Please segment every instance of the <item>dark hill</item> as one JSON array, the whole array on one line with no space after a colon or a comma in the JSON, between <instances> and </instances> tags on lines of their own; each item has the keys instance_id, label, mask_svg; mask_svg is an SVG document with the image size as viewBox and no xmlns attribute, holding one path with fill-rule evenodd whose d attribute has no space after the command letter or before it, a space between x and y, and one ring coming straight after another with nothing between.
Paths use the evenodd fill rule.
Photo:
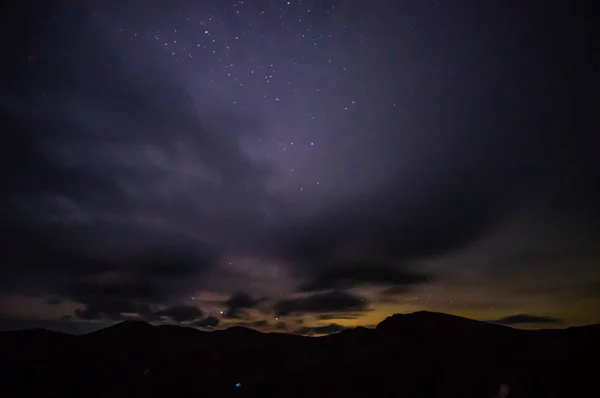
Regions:
<instances>
[{"instance_id":1,"label":"dark hill","mask_svg":"<svg viewBox=\"0 0 600 398\"><path fill-rule=\"evenodd\" d=\"M439 397L493 397L502 383L508 384L512 391L510 397L545 397L586 396L593 386L593 366L600 353L600 327L596 325L558 330L524 331L440 313L420 312L412 314L394 315L381 322L375 329L357 328L323 337L308 337L278 333L263 333L241 327L211 332L176 326L155 326L142 322L124 322L87 335L73 336L41 330L0 333L0 354L4 367L0 396L83 396L102 397L141 396L277 396L293 397L308 396L362 397L366 396Z\"/></svg>"},{"instance_id":2,"label":"dark hill","mask_svg":"<svg viewBox=\"0 0 600 398\"><path fill-rule=\"evenodd\" d=\"M219 330L214 332L215 334L220 335L225 335L231 338L235 337L240 338L259 338L264 336L264 334L260 332L253 329L241 326L234 326L223 330Z\"/></svg>"},{"instance_id":3,"label":"dark hill","mask_svg":"<svg viewBox=\"0 0 600 398\"><path fill-rule=\"evenodd\" d=\"M73 343L73 336L63 333L42 329L29 329L25 330L1 332L0 336L0 357L5 358L17 358L23 360L36 357L43 352L59 352Z\"/></svg>"},{"instance_id":4,"label":"dark hill","mask_svg":"<svg viewBox=\"0 0 600 398\"><path fill-rule=\"evenodd\" d=\"M448 314L425 311L421 311L408 314L395 314L385 319L376 326L376 330L381 333L397 334L426 333L429 335L432 333L440 335L461 334L483 333L491 335L496 334L504 334L513 332L516 330L508 327L470 319Z\"/></svg>"},{"instance_id":5,"label":"dark hill","mask_svg":"<svg viewBox=\"0 0 600 398\"><path fill-rule=\"evenodd\" d=\"M87 338L107 338L135 336L147 335L153 332L154 326L143 321L131 320L127 320L109 327L92 332L84 335Z\"/></svg>"}]
</instances>

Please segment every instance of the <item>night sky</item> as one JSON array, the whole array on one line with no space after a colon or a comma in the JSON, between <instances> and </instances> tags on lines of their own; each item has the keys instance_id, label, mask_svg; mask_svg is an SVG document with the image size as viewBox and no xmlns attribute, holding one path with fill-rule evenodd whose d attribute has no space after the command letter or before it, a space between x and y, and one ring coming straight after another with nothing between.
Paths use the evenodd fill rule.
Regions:
<instances>
[{"instance_id":1,"label":"night sky","mask_svg":"<svg viewBox=\"0 0 600 398\"><path fill-rule=\"evenodd\" d=\"M0 328L44 327L80 334L128 318L209 328L245 325L261 330L321 334L356 325L372 326L391 314L427 309L522 327L560 327L600 322L600 176L593 136L598 133L596 66L598 59L587 30L572 17L585 10L531 6L518 2L249 0L241 1L51 1L30 4L25 0L2 15L3 57L0 97L0 225Z\"/></svg>"}]
</instances>

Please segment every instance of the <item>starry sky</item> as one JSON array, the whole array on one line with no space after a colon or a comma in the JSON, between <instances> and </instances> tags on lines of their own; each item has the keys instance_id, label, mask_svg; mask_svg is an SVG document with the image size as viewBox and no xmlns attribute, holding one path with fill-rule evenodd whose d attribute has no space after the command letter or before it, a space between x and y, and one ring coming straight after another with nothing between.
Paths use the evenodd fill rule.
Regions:
<instances>
[{"instance_id":1,"label":"starry sky","mask_svg":"<svg viewBox=\"0 0 600 398\"><path fill-rule=\"evenodd\" d=\"M80 334L125 319L182 324L208 330L242 324L261 330L319 335L358 325L372 326L391 314L423 310L438 311L521 327L559 327L600 322L600 214L599 169L592 137L599 127L591 109L598 92L594 78L597 59L585 24L573 22L586 12L568 5L543 8L502 2L245 0L116 2L51 0L42 2L23 1L4 14L2 27L6 45L1 85L0 208L0 328L44 327Z\"/></svg>"}]
</instances>

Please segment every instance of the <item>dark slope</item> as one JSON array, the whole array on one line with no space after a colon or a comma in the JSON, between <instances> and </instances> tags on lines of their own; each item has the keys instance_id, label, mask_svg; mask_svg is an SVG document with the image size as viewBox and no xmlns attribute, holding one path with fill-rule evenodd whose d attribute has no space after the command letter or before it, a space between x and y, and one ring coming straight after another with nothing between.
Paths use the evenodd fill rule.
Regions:
<instances>
[{"instance_id":1,"label":"dark slope","mask_svg":"<svg viewBox=\"0 0 600 398\"><path fill-rule=\"evenodd\" d=\"M419 312L414 314L394 315L381 322L375 329L357 328L318 338L276 333L262 333L241 327L212 332L177 326L154 326L141 322L126 322L82 336L73 336L40 330L0 333L1 358L8 372L0 394L10 397L15 390L25 397L40 394L59 396L175 396L181 394L263 396L314 396L493 397L502 381L513 389L510 397L584 396L594 380L593 366L600 352L600 326L596 325L558 330L524 331L440 313ZM13 355L22 352L29 355Z\"/></svg>"},{"instance_id":2,"label":"dark slope","mask_svg":"<svg viewBox=\"0 0 600 398\"><path fill-rule=\"evenodd\" d=\"M144 335L148 335L154 332L154 326L143 321L129 320L131 321L125 321L112 326L89 333L82 337L89 339L92 338L96 339L109 338L138 337Z\"/></svg>"},{"instance_id":3,"label":"dark slope","mask_svg":"<svg viewBox=\"0 0 600 398\"><path fill-rule=\"evenodd\" d=\"M419 330L433 332L437 331L441 333L447 332L466 331L477 331L494 333L500 333L514 331L515 329L486 322L473 320L455 315L425 311L419 311L414 313L404 314L395 314L385 319L376 326L376 330L383 332L401 332L404 328L407 332Z\"/></svg>"}]
</instances>

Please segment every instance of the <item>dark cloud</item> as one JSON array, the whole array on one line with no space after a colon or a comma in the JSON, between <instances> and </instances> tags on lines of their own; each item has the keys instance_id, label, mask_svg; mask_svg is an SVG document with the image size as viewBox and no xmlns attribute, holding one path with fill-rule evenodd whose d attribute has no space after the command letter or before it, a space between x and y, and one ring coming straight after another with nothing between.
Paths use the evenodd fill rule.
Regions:
<instances>
[{"instance_id":1,"label":"dark cloud","mask_svg":"<svg viewBox=\"0 0 600 398\"><path fill-rule=\"evenodd\" d=\"M288 325L284 322L282 321L280 321L275 324L275 329L277 330L284 331L288 329Z\"/></svg>"},{"instance_id":2,"label":"dark cloud","mask_svg":"<svg viewBox=\"0 0 600 398\"><path fill-rule=\"evenodd\" d=\"M108 299L106 300L100 300L86 303L84 309L76 309L74 314L78 319L87 320L123 320L129 318L123 314L129 313L138 315L146 319L153 318L152 312L150 308L147 304L131 302L133 301L114 299Z\"/></svg>"},{"instance_id":3,"label":"dark cloud","mask_svg":"<svg viewBox=\"0 0 600 398\"><path fill-rule=\"evenodd\" d=\"M363 298L344 291L332 291L328 292L315 294L305 297L282 300L275 303L274 308L275 312L280 316L284 316L294 314L329 312L358 311L363 311L367 309L367 301Z\"/></svg>"},{"instance_id":4,"label":"dark cloud","mask_svg":"<svg viewBox=\"0 0 600 398\"><path fill-rule=\"evenodd\" d=\"M346 319L358 319L362 314L358 313L356 314L321 314L317 316L317 319L322 320Z\"/></svg>"},{"instance_id":5,"label":"dark cloud","mask_svg":"<svg viewBox=\"0 0 600 398\"><path fill-rule=\"evenodd\" d=\"M591 280L593 281L588 281L584 282L582 288L578 289L579 293L580 294L584 297L600 298L600 280Z\"/></svg>"},{"instance_id":6,"label":"dark cloud","mask_svg":"<svg viewBox=\"0 0 600 398\"><path fill-rule=\"evenodd\" d=\"M116 263L109 264L114 267L115 271L88 275L71 276L57 285L64 297L86 305L85 312L78 314L79 317L93 318L94 314L99 313L113 317L119 312L133 312L148 316L152 315L148 308L153 305L167 303L180 299L194 291L194 282L203 270L202 258L196 263L186 263L180 264L175 262L179 256L174 256L172 264L165 263L165 267L157 271L155 267L157 262L151 261L148 268L142 260L132 261L131 265ZM184 307L171 307L172 311L182 311ZM170 276L165 275L168 269L172 270ZM197 264L199 268L193 269L191 264ZM180 312L179 318L184 313Z\"/></svg>"},{"instance_id":7,"label":"dark cloud","mask_svg":"<svg viewBox=\"0 0 600 398\"><path fill-rule=\"evenodd\" d=\"M401 296L411 292L413 290L413 286L403 285L399 285L395 286L391 286L386 288L379 292L378 302L382 303L395 304L399 303L399 296Z\"/></svg>"},{"instance_id":8,"label":"dark cloud","mask_svg":"<svg viewBox=\"0 0 600 398\"><path fill-rule=\"evenodd\" d=\"M18 288L22 291L53 295L84 302L99 296L112 296L160 300L174 296L181 295L194 288L197 280L218 258L216 252L203 248L202 244L179 235L150 230L140 226L113 225L106 223L96 223L92 225L29 225L25 228L15 228L12 235L3 235L2 240L8 243L1 257L12 266L2 270L5 277L0 286L5 291ZM24 273L25 269L36 272L32 275ZM155 244L147 247L146 239Z\"/></svg>"},{"instance_id":9,"label":"dark cloud","mask_svg":"<svg viewBox=\"0 0 600 398\"><path fill-rule=\"evenodd\" d=\"M409 288L414 285L424 284L431 281L432 277L423 273L413 272L389 265L380 263L358 262L351 262L342 264L318 268L315 273L310 279L300 285L300 291L315 291L335 289L346 289L358 286L373 285L391 286Z\"/></svg>"},{"instance_id":10,"label":"dark cloud","mask_svg":"<svg viewBox=\"0 0 600 398\"><path fill-rule=\"evenodd\" d=\"M167 316L178 322L192 320L202 315L197 308L190 306L173 306L158 314L152 312L150 308L154 305L176 301L193 292L195 287L194 283L207 266L206 259L183 252L173 256L170 262L164 262L158 257L143 254L129 261L114 261L104 263L104 272L100 272L101 268L97 270L85 269L88 264L82 259L80 272L69 275L67 274L55 281L54 287L62 297L83 304L85 308L76 311L75 316L84 319L123 319L122 313L136 313L148 320L160 315ZM60 267L54 272L61 272Z\"/></svg>"},{"instance_id":11,"label":"dark cloud","mask_svg":"<svg viewBox=\"0 0 600 398\"><path fill-rule=\"evenodd\" d=\"M341 253L356 251L363 256L390 258L402 264L406 260L437 257L463 249L483 238L530 201L544 203L543 214L553 215L559 212L585 212L583 208L590 209L597 224L597 204L592 205L589 198L598 198L598 190L591 177L598 174L598 166L592 166L590 151L583 142L591 143L589 132L583 120L589 121L588 104L570 105L548 75L540 76L545 57L539 49L528 53L534 60L520 66L503 64L502 68L471 70L476 64L453 60L477 76L478 84L463 87L464 82L474 79L432 78L403 108L408 116L401 121L400 110L383 122L380 129L398 134L396 139L386 133L386 141L374 143L382 151L395 152L400 160L392 163L384 154L375 175L388 183L345 198L307 220L293 220L274 235L282 255L298 264L298 274L305 275L307 267L329 267ZM551 95L546 98L541 87L553 87ZM544 140L538 140L534 131L545 131ZM506 46L488 37L490 45ZM566 139L564 131L578 131ZM573 117L563 117L565 108ZM422 134L403 133L415 129ZM428 112L410 112L422 108Z\"/></svg>"},{"instance_id":12,"label":"dark cloud","mask_svg":"<svg viewBox=\"0 0 600 398\"><path fill-rule=\"evenodd\" d=\"M261 329L265 328L269 326L269 322L268 321L263 319L264 320L244 321L237 322L236 321L235 326L239 326L249 328L257 328Z\"/></svg>"},{"instance_id":13,"label":"dark cloud","mask_svg":"<svg viewBox=\"0 0 600 398\"><path fill-rule=\"evenodd\" d=\"M85 303L97 301L109 300L122 300L159 301L167 297L162 294L161 286L159 286L155 283L137 279L137 276L130 277L126 276L120 277L102 279L102 277L80 281L72 286L69 296L69 298Z\"/></svg>"},{"instance_id":14,"label":"dark cloud","mask_svg":"<svg viewBox=\"0 0 600 398\"><path fill-rule=\"evenodd\" d=\"M385 296L392 296L401 295L407 293L411 291L411 286L406 286L400 285L398 286L392 286L385 289L380 293Z\"/></svg>"},{"instance_id":15,"label":"dark cloud","mask_svg":"<svg viewBox=\"0 0 600 398\"><path fill-rule=\"evenodd\" d=\"M175 246L169 247L154 247L149 249L130 260L129 265L132 268L146 274L163 278L188 278L198 273L203 271L214 263L217 259L216 253L207 250L201 251L197 246L195 252L190 250L181 244L179 247Z\"/></svg>"},{"instance_id":16,"label":"dark cloud","mask_svg":"<svg viewBox=\"0 0 600 398\"><path fill-rule=\"evenodd\" d=\"M251 324L255 327L263 328L267 326L268 326L268 322L265 320L258 320L256 321L255 321Z\"/></svg>"},{"instance_id":17,"label":"dark cloud","mask_svg":"<svg viewBox=\"0 0 600 398\"><path fill-rule=\"evenodd\" d=\"M458 251L481 239L509 216L519 201L520 195L515 192L509 177L494 186L481 168L466 168L451 172L439 171L425 178L436 183L427 187L417 184L417 192L409 192L397 185L336 206L310 220L296 223L292 221L274 234L273 241L278 245L278 254L294 265L295 274L306 281L299 287L301 291L314 291L331 288L342 289L363 285L391 285L408 287L426 283L433 280L433 275L406 269L402 265ZM356 259L383 259L382 264L354 263L347 267L335 265ZM396 268L385 264L400 264Z\"/></svg>"},{"instance_id":18,"label":"dark cloud","mask_svg":"<svg viewBox=\"0 0 600 398\"><path fill-rule=\"evenodd\" d=\"M304 335L323 334L327 335L340 332L346 328L338 324L333 323L328 325L323 326L307 327L309 326L302 327L296 330L295 333Z\"/></svg>"},{"instance_id":19,"label":"dark cloud","mask_svg":"<svg viewBox=\"0 0 600 398\"><path fill-rule=\"evenodd\" d=\"M495 320L489 322L498 324L507 325L520 325L531 324L529 325L538 324L555 325L564 323L564 321L560 319L551 317L535 315L525 314L517 314L508 316Z\"/></svg>"},{"instance_id":20,"label":"dark cloud","mask_svg":"<svg viewBox=\"0 0 600 398\"><path fill-rule=\"evenodd\" d=\"M376 253L380 256L387 256L401 263L407 260L437 256L453 250L461 249L482 235L504 218L514 204L514 189L510 189L512 176L505 175L503 181L491 182L481 168L474 169L465 165L454 170L436 170L427 180L436 181L435 185L417 185L410 193L400 184L385 188L378 192L370 192L363 197L339 205L307 222L285 227L278 234L282 255L303 264L329 263L339 252L354 251L362 255ZM500 165L493 166L499 170Z\"/></svg>"},{"instance_id":21,"label":"dark cloud","mask_svg":"<svg viewBox=\"0 0 600 398\"><path fill-rule=\"evenodd\" d=\"M137 45L139 55L126 60L118 55L128 43L112 40L83 10L76 23L46 32L46 23L32 37L36 63L29 68L14 69L24 85L14 86L3 81L4 92L0 106L0 123L3 132L0 159L0 184L4 188L0 200L0 244L3 248L0 261L11 265L0 270L1 290L57 294L88 302L95 296L117 296L162 300L184 294L203 272L213 264L222 247L247 240L246 226L261 222L263 210L258 210L268 199L264 189L266 174L264 165L251 161L239 144L237 132L242 128L249 138L259 129L256 120L236 112L199 110L176 72L154 47ZM140 281L127 286L107 287L107 292L86 293L79 279L89 279L109 272L134 276ZM44 43L61 42L61 47L50 51ZM211 225L199 230L198 224Z\"/></svg>"},{"instance_id":22,"label":"dark cloud","mask_svg":"<svg viewBox=\"0 0 600 398\"><path fill-rule=\"evenodd\" d=\"M248 293L244 292L235 292L225 303L227 306L227 311L222 315L226 318L230 318L233 319L242 317L245 315L243 310L255 308L260 304L261 300L256 300L249 295Z\"/></svg>"},{"instance_id":23,"label":"dark cloud","mask_svg":"<svg viewBox=\"0 0 600 398\"><path fill-rule=\"evenodd\" d=\"M213 316L209 316L205 318L200 320L198 320L193 322L192 325L197 327L204 328L211 328L216 327L220 324L220 320L217 318Z\"/></svg>"},{"instance_id":24,"label":"dark cloud","mask_svg":"<svg viewBox=\"0 0 600 398\"><path fill-rule=\"evenodd\" d=\"M176 305L154 313L155 315L160 316L164 316L169 318L179 323L188 321L192 321L202 317L203 313L198 307L191 305Z\"/></svg>"}]
</instances>

